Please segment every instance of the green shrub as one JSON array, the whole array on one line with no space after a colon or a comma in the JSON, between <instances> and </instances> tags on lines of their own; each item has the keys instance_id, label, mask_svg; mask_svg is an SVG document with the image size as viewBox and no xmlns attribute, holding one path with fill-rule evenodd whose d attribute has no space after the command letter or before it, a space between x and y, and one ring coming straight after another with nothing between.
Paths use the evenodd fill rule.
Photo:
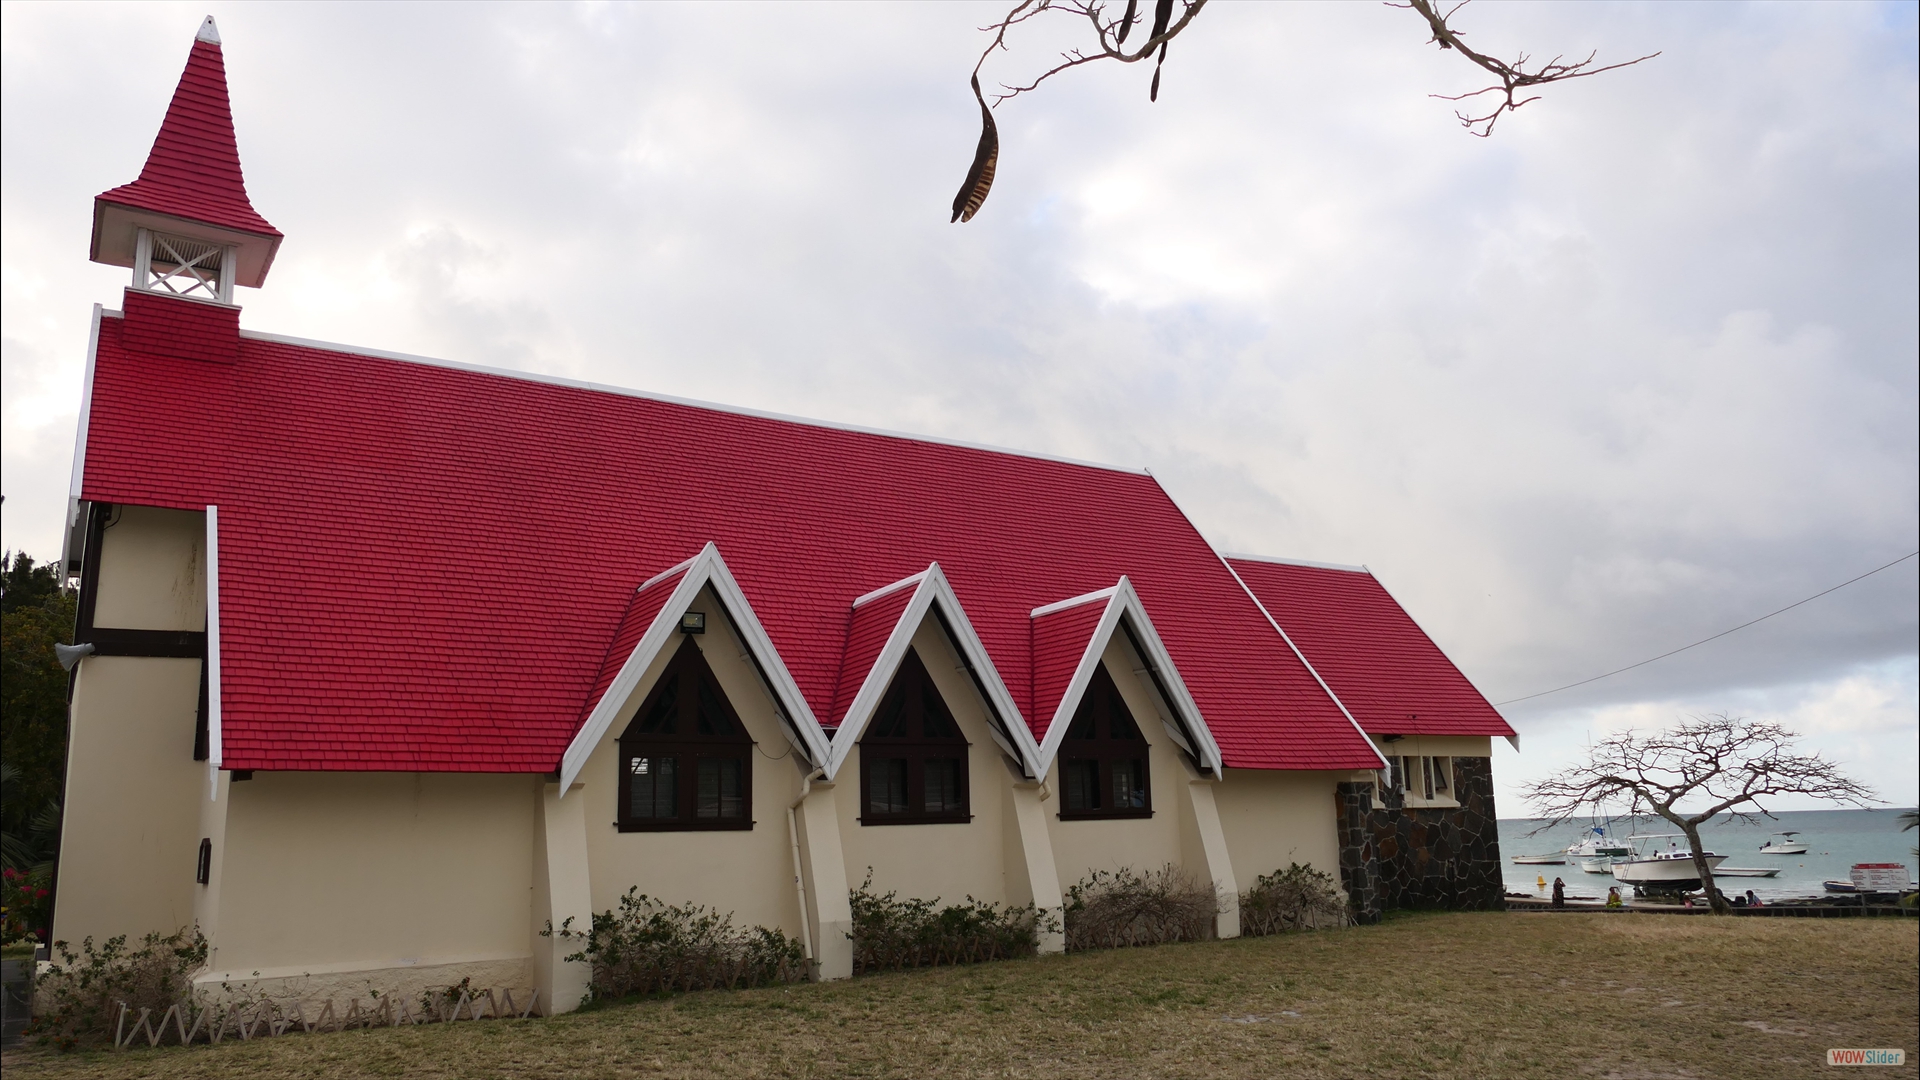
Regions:
<instances>
[{"instance_id":1,"label":"green shrub","mask_svg":"<svg viewBox=\"0 0 1920 1080\"><path fill-rule=\"evenodd\" d=\"M148 933L137 948L128 948L126 935L115 936L96 949L91 936L82 941L80 954L75 954L66 941L55 941L52 947L60 958L36 981L36 1013L26 1033L65 1051L83 1044L111 1039L122 1001L136 1014L140 1008L151 1008L156 1016L177 1003L192 1000L191 975L205 964L209 946L197 927L187 927L168 935Z\"/></svg>"},{"instance_id":2,"label":"green shrub","mask_svg":"<svg viewBox=\"0 0 1920 1080\"><path fill-rule=\"evenodd\" d=\"M1114 872L1096 871L1069 888L1065 906L1066 947L1069 951L1158 944L1211 937L1220 906L1213 887L1170 864L1157 871L1136 872L1126 867Z\"/></svg>"},{"instance_id":3,"label":"green shrub","mask_svg":"<svg viewBox=\"0 0 1920 1080\"><path fill-rule=\"evenodd\" d=\"M748 987L800 981L807 976L806 960L801 945L777 929L733 927L731 914L723 915L699 905L668 906L633 889L620 899L620 910L594 914L589 932L571 931L571 919L547 933L582 942L582 950L565 958L589 963L591 970L590 998L600 999L679 991Z\"/></svg>"},{"instance_id":4,"label":"green shrub","mask_svg":"<svg viewBox=\"0 0 1920 1080\"><path fill-rule=\"evenodd\" d=\"M1240 926L1242 935L1261 936L1290 931L1349 925L1352 921L1348 899L1332 875L1294 862L1288 868L1258 877L1253 887L1239 896Z\"/></svg>"},{"instance_id":5,"label":"green shrub","mask_svg":"<svg viewBox=\"0 0 1920 1080\"><path fill-rule=\"evenodd\" d=\"M936 908L938 900L898 899L896 893L877 894L873 891L871 867L861 886L850 893L853 927L853 967L858 972L968 963L1031 956L1038 952L1041 918L1033 904L1005 907L968 898L965 903Z\"/></svg>"}]
</instances>

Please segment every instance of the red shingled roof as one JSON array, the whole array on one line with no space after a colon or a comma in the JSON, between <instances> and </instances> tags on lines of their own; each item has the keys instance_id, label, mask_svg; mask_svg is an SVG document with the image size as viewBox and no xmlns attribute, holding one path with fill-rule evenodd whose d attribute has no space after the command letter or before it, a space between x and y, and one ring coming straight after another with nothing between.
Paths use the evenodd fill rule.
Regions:
<instances>
[{"instance_id":1,"label":"red shingled roof","mask_svg":"<svg viewBox=\"0 0 1920 1080\"><path fill-rule=\"evenodd\" d=\"M1031 701L1031 609L1130 577L1231 767L1314 769L1372 768L1376 757L1151 475L700 407L628 394L248 337L231 365L134 353L123 342L124 320L101 323L86 436L83 499L196 509L219 504L223 760L227 768L548 771L555 767L602 680L615 635L634 620L635 586L714 540L816 716L831 717L848 647L850 603L864 593L940 563L1015 701Z\"/></svg>"},{"instance_id":2,"label":"red shingled roof","mask_svg":"<svg viewBox=\"0 0 1920 1080\"><path fill-rule=\"evenodd\" d=\"M916 582L902 582L883 595L870 600L850 610L845 649L831 710L819 714L822 726L831 730L839 727L914 596Z\"/></svg>"},{"instance_id":3,"label":"red shingled roof","mask_svg":"<svg viewBox=\"0 0 1920 1080\"><path fill-rule=\"evenodd\" d=\"M1236 556L1227 560L1365 730L1371 734L1473 735L1510 736L1514 730L1367 570L1298 564Z\"/></svg>"},{"instance_id":4,"label":"red shingled roof","mask_svg":"<svg viewBox=\"0 0 1920 1080\"><path fill-rule=\"evenodd\" d=\"M236 143L221 47L215 42L196 40L147 162L136 180L98 195L98 200L215 225L224 228L278 239L283 235L253 209L247 194Z\"/></svg>"},{"instance_id":5,"label":"red shingled roof","mask_svg":"<svg viewBox=\"0 0 1920 1080\"><path fill-rule=\"evenodd\" d=\"M1044 614L1031 620L1032 650L1030 693L1026 706L1029 726L1036 740L1044 740L1057 710L1109 604L1110 597L1102 598Z\"/></svg>"},{"instance_id":6,"label":"red shingled roof","mask_svg":"<svg viewBox=\"0 0 1920 1080\"><path fill-rule=\"evenodd\" d=\"M683 566L663 573L638 588L631 598L602 660L593 688L581 706L579 719L583 723L592 709L605 694L653 621L658 616L686 571Z\"/></svg>"}]
</instances>

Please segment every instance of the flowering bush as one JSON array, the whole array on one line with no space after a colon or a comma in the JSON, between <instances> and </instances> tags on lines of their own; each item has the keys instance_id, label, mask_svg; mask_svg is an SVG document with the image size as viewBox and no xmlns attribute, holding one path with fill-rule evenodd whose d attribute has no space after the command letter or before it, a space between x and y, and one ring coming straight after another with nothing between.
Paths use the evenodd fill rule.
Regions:
<instances>
[{"instance_id":1,"label":"flowering bush","mask_svg":"<svg viewBox=\"0 0 1920 1080\"><path fill-rule=\"evenodd\" d=\"M7 868L0 872L5 882L0 891L0 941L10 943L32 934L39 940L45 940L50 893L45 873L30 873Z\"/></svg>"}]
</instances>

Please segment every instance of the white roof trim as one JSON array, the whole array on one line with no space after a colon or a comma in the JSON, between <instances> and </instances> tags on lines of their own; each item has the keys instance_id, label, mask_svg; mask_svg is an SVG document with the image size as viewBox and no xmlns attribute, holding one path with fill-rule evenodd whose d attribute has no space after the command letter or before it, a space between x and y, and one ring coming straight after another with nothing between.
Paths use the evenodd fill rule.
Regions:
<instances>
[{"instance_id":1,"label":"white roof trim","mask_svg":"<svg viewBox=\"0 0 1920 1080\"><path fill-rule=\"evenodd\" d=\"M709 542L695 558L648 581L649 586L684 568L683 576L565 751L561 764L559 789L563 798L630 698L655 658L678 633L680 617L704 588L710 586L723 603L743 642L756 658L773 691L776 707L784 711L813 762L827 761L829 745L823 730L741 589L722 558L716 544Z\"/></svg>"},{"instance_id":2,"label":"white roof trim","mask_svg":"<svg viewBox=\"0 0 1920 1080\"><path fill-rule=\"evenodd\" d=\"M1234 569L1226 557L1221 557L1222 564L1241 587L1249 599L1281 637L1322 689L1335 704L1379 762L1378 768L1387 768L1387 761L1369 736L1291 638Z\"/></svg>"},{"instance_id":3,"label":"white roof trim","mask_svg":"<svg viewBox=\"0 0 1920 1080\"><path fill-rule=\"evenodd\" d=\"M692 566L699 556L695 556L657 574L639 586L635 591L635 595L644 592L664 580L684 572Z\"/></svg>"},{"instance_id":4,"label":"white roof trim","mask_svg":"<svg viewBox=\"0 0 1920 1080\"><path fill-rule=\"evenodd\" d=\"M1116 594L1117 585L1035 608L1030 611L1030 619L1036 619L1068 609L1101 600L1108 600Z\"/></svg>"},{"instance_id":5,"label":"white roof trim","mask_svg":"<svg viewBox=\"0 0 1920 1080\"><path fill-rule=\"evenodd\" d=\"M1040 748L1041 772L1050 768L1059 751L1072 718L1111 639L1125 618L1131 625L1145 661L1161 681L1172 700L1166 702L1184 722L1199 746L1191 748L1197 760L1218 778L1225 772L1222 756L1202 714L1128 578L1123 576L1115 586L1103 591L1108 603L1084 650L1079 664L1048 724ZM1035 619L1049 609L1035 609Z\"/></svg>"},{"instance_id":6,"label":"white roof trim","mask_svg":"<svg viewBox=\"0 0 1920 1080\"><path fill-rule=\"evenodd\" d=\"M1241 553L1226 553L1224 557L1228 559L1278 564L1367 574L1371 575L1371 571L1364 565L1353 565Z\"/></svg>"},{"instance_id":7,"label":"white roof trim","mask_svg":"<svg viewBox=\"0 0 1920 1080\"><path fill-rule=\"evenodd\" d=\"M325 351L423 365L615 395L806 426L974 450L1136 475L1150 475L1145 470L981 443L810 418L674 396L606 384L514 370L283 335L241 330L240 337Z\"/></svg>"},{"instance_id":8,"label":"white roof trim","mask_svg":"<svg viewBox=\"0 0 1920 1080\"><path fill-rule=\"evenodd\" d=\"M849 758L880 703L923 620L938 603L958 652L972 665L993 708L1011 731L993 730L994 740L1032 775L1039 776L1038 753L1024 719L936 561L921 573L914 593L866 675L847 712L835 732L824 768L827 780L832 780Z\"/></svg>"},{"instance_id":9,"label":"white roof trim","mask_svg":"<svg viewBox=\"0 0 1920 1080\"><path fill-rule=\"evenodd\" d=\"M856 610L868 603L877 600L907 587L919 585L928 575L924 570L900 580L883 586L861 595L853 601L851 607Z\"/></svg>"},{"instance_id":10,"label":"white roof trim","mask_svg":"<svg viewBox=\"0 0 1920 1080\"><path fill-rule=\"evenodd\" d=\"M218 771L223 759L221 668L221 642L219 584L218 506L209 504L205 512L207 559L206 638L208 694L208 757L210 768ZM89 557L97 558L99 553L89 553Z\"/></svg>"},{"instance_id":11,"label":"white roof trim","mask_svg":"<svg viewBox=\"0 0 1920 1080\"><path fill-rule=\"evenodd\" d=\"M93 307L83 381L82 396L76 428L75 444L71 474L67 521L63 536L62 564L61 571L63 578L70 572L73 554L72 547L73 533L79 522L79 506L84 480L84 470L100 328L103 311L102 305L95 303Z\"/></svg>"}]
</instances>

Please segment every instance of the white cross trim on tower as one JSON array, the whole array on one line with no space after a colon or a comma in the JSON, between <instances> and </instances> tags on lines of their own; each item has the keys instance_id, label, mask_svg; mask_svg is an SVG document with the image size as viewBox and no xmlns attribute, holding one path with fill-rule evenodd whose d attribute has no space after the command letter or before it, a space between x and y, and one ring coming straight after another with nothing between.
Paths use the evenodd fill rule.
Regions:
<instances>
[{"instance_id":1,"label":"white cross trim on tower","mask_svg":"<svg viewBox=\"0 0 1920 1080\"><path fill-rule=\"evenodd\" d=\"M228 305L232 304L236 248L232 245L224 245L154 232L144 228L137 231L133 272L133 287L147 292L164 292L188 298L209 300Z\"/></svg>"}]
</instances>

